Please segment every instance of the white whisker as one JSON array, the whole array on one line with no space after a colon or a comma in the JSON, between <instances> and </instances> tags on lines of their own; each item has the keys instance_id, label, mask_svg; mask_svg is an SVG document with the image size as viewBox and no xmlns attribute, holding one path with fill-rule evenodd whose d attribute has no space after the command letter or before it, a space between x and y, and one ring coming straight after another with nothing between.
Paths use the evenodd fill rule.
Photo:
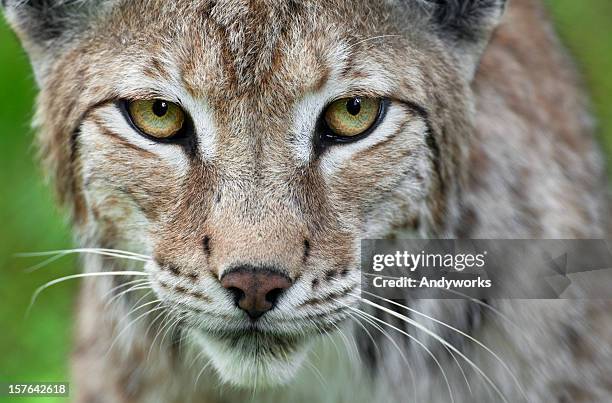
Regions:
<instances>
[{"instance_id":1,"label":"white whisker","mask_svg":"<svg viewBox=\"0 0 612 403\"><path fill-rule=\"evenodd\" d=\"M444 346L444 347L449 354L452 358L458 367L461 374L464 380L470 394L471 395L473 396L473 394L471 386L468 380L464 370L461 364L458 360L455 355L448 347Z\"/></svg>"},{"instance_id":2,"label":"white whisker","mask_svg":"<svg viewBox=\"0 0 612 403\"><path fill-rule=\"evenodd\" d=\"M194 356L187 368L189 368L190 369L198 360L206 355L206 353L204 349L200 349L200 351L196 354Z\"/></svg>"},{"instance_id":3,"label":"white whisker","mask_svg":"<svg viewBox=\"0 0 612 403\"><path fill-rule=\"evenodd\" d=\"M141 285L144 283L151 283L150 280L146 279L135 279L137 280L133 280L126 282L122 283L112 288L102 296L102 300L106 300L111 294L117 292L122 288L127 287L131 285Z\"/></svg>"},{"instance_id":4,"label":"white whisker","mask_svg":"<svg viewBox=\"0 0 612 403\"><path fill-rule=\"evenodd\" d=\"M150 290L139 298L134 304L132 310L131 308L125 316L125 317L121 318L121 320L123 320L127 318L129 318L130 315L138 310L143 306L149 305L152 301L142 305L139 305L139 303L147 298L147 296L153 292L154 291ZM116 309L117 307L116 306L112 308ZM161 301L158 299L154 301Z\"/></svg>"},{"instance_id":5,"label":"white whisker","mask_svg":"<svg viewBox=\"0 0 612 403\"><path fill-rule=\"evenodd\" d=\"M150 294L152 292L151 287L152 283L148 282L150 283L143 283L137 284L121 292L114 296L108 301L106 302L105 307L110 306L112 303L128 293L141 290L151 290L146 295Z\"/></svg>"},{"instance_id":6,"label":"white whisker","mask_svg":"<svg viewBox=\"0 0 612 403\"><path fill-rule=\"evenodd\" d=\"M407 368L409 372L412 385L414 393L414 402L418 401L417 395L416 384L416 380L414 372L404 352L394 339L379 325L371 319L357 311L355 314L357 317L362 319L379 331L384 336L389 340L399 353Z\"/></svg>"},{"instance_id":7,"label":"white whisker","mask_svg":"<svg viewBox=\"0 0 612 403\"><path fill-rule=\"evenodd\" d=\"M168 332L174 327L179 324L181 320L187 316L187 312L180 312L175 316L172 314L177 311L171 308L167 313L167 317L162 320L162 325L158 329L151 343L147 357L147 361L148 361L156 341L160 334L164 332L159 346L160 352L163 345L164 340Z\"/></svg>"},{"instance_id":8,"label":"white whisker","mask_svg":"<svg viewBox=\"0 0 612 403\"><path fill-rule=\"evenodd\" d=\"M384 301L426 318L445 327L454 331L475 343L494 357L503 367L509 374L518 387L523 396L527 401L527 398L522 386L512 370L498 355L487 346L470 335L435 318L429 316L423 313L389 299L384 298L364 290L363 293L370 295Z\"/></svg>"},{"instance_id":9,"label":"white whisker","mask_svg":"<svg viewBox=\"0 0 612 403\"><path fill-rule=\"evenodd\" d=\"M350 312L348 312L349 317L351 317L354 321L356 323L362 328L376 349L377 352L379 357L381 355L381 351L378 345L369 330L358 320L359 318L354 313Z\"/></svg>"},{"instance_id":10,"label":"white whisker","mask_svg":"<svg viewBox=\"0 0 612 403\"><path fill-rule=\"evenodd\" d=\"M342 355L338 346L332 335L328 332L320 332L320 333L325 335L331 342L334 347L335 350L338 358L342 357Z\"/></svg>"},{"instance_id":11,"label":"white whisker","mask_svg":"<svg viewBox=\"0 0 612 403\"><path fill-rule=\"evenodd\" d=\"M19 257L28 257L47 256L61 254L88 253L111 253L115 255L127 255L140 258L144 260L151 260L151 257L146 255L141 254L117 249L99 248L75 248L73 249L66 249L46 251L37 252L33 252L17 253L16 256Z\"/></svg>"},{"instance_id":12,"label":"white whisker","mask_svg":"<svg viewBox=\"0 0 612 403\"><path fill-rule=\"evenodd\" d=\"M151 329L155 324L161 316L167 314L167 311L162 311L150 322L146 329L144 334L149 335L149 333ZM160 324L160 328L165 322L161 321L163 322ZM159 331L159 328L156 330ZM152 342L151 345L152 347Z\"/></svg>"},{"instance_id":13,"label":"white whisker","mask_svg":"<svg viewBox=\"0 0 612 403\"><path fill-rule=\"evenodd\" d=\"M444 339L424 326L408 317L364 298L361 298L361 301L400 319L405 322L419 329L450 349L457 354L478 372L495 391L502 400L507 403L508 402L505 396L499 389L497 385L471 360L455 347Z\"/></svg>"},{"instance_id":14,"label":"white whisker","mask_svg":"<svg viewBox=\"0 0 612 403\"><path fill-rule=\"evenodd\" d=\"M147 306L157 302L161 302L161 300L159 299L149 301L139 305L138 303L143 299L144 299L144 296L142 296L135 305L121 320L126 320L128 319L130 315Z\"/></svg>"},{"instance_id":15,"label":"white whisker","mask_svg":"<svg viewBox=\"0 0 612 403\"><path fill-rule=\"evenodd\" d=\"M39 294L47 288L51 286L68 280L87 277L110 276L124 275L127 276L149 276L149 274L144 272L134 271L116 271L114 272L106 272L84 273L76 274L62 277L48 282L41 286L37 288L33 294L29 305L26 312L26 316L28 315Z\"/></svg>"},{"instance_id":16,"label":"white whisker","mask_svg":"<svg viewBox=\"0 0 612 403\"><path fill-rule=\"evenodd\" d=\"M29 273L35 271L52 263L53 262L71 254L75 254L88 253L137 261L146 262L151 260L151 258L147 256L131 252L111 249L97 248L78 248L74 249L70 249L49 251L25 253L18 253L14 255L17 257L28 257L51 256L51 257L24 270Z\"/></svg>"},{"instance_id":17,"label":"white whisker","mask_svg":"<svg viewBox=\"0 0 612 403\"><path fill-rule=\"evenodd\" d=\"M472 390L462 366L461 365L452 351L445 346L443 346L452 358L457 365L466 384L470 394L472 395ZM400 351L400 353L403 357L407 365L411 375L411 380L415 389L415 383L413 371L405 357L402 353L400 348L394 343L396 348ZM367 330L359 321L355 320L356 322L360 324L362 328L367 331L373 343L375 343L373 338ZM376 344L375 345L375 346L379 352L380 350ZM371 325L375 325L381 327L368 321ZM349 314L351 317L354 315L349 312ZM363 318L361 319L367 320L367 318ZM415 401L417 400L415 394ZM394 342L392 338L390 340Z\"/></svg>"},{"instance_id":18,"label":"white whisker","mask_svg":"<svg viewBox=\"0 0 612 403\"><path fill-rule=\"evenodd\" d=\"M329 391L329 386L319 369L314 365L311 363L309 359L308 359L304 361L304 362L308 367L315 375L315 376L319 381L325 390Z\"/></svg>"},{"instance_id":19,"label":"white whisker","mask_svg":"<svg viewBox=\"0 0 612 403\"><path fill-rule=\"evenodd\" d=\"M141 314L133 320L129 322L127 326L122 329L115 337L113 341L109 347L106 354L107 354L111 351L115 344L119 339L121 335L125 333L129 328L139 320L149 314L155 312L159 310L166 309L161 300L157 300L151 301L147 303L140 306L130 312L134 312L139 309L146 305L149 305L153 303L157 303L159 305Z\"/></svg>"},{"instance_id":20,"label":"white whisker","mask_svg":"<svg viewBox=\"0 0 612 403\"><path fill-rule=\"evenodd\" d=\"M340 327L339 327L334 323L332 323L332 327L333 325L338 331L341 338L342 338L345 349L350 359L356 364L360 365L361 363L361 359L358 354L357 350L353 347L344 333Z\"/></svg>"},{"instance_id":21,"label":"white whisker","mask_svg":"<svg viewBox=\"0 0 612 403\"><path fill-rule=\"evenodd\" d=\"M452 403L454 403L454 398L447 375L439 361L427 346L413 336L399 328L386 322L379 318L366 312L360 310L344 303L337 301L347 307L347 308L360 313L395 330L409 338L414 342L424 349L436 364L440 370L446 384L449 394Z\"/></svg>"},{"instance_id":22,"label":"white whisker","mask_svg":"<svg viewBox=\"0 0 612 403\"><path fill-rule=\"evenodd\" d=\"M58 260L67 255L68 254L60 254L47 259L35 265L29 267L23 270L27 273L30 273L35 271L52 263L57 260Z\"/></svg>"},{"instance_id":23,"label":"white whisker","mask_svg":"<svg viewBox=\"0 0 612 403\"><path fill-rule=\"evenodd\" d=\"M159 332L160 332L162 327L164 327L167 322L162 319L162 320L159 326L157 327L155 335L153 340L150 344L148 354L147 352L147 357L146 361L149 362L151 356L152 350L154 346L155 340L158 336ZM165 315L169 315L167 310L162 310L149 324L146 329L145 334L148 335L151 328L158 320L161 316Z\"/></svg>"},{"instance_id":24,"label":"white whisker","mask_svg":"<svg viewBox=\"0 0 612 403\"><path fill-rule=\"evenodd\" d=\"M169 333L175 332L178 325L179 325L181 321L185 318L186 314L184 312L183 314L179 313L179 314L174 321L167 329L161 338L159 347L160 353L164 343L165 339Z\"/></svg>"},{"instance_id":25,"label":"white whisker","mask_svg":"<svg viewBox=\"0 0 612 403\"><path fill-rule=\"evenodd\" d=\"M200 348L200 351L196 354L194 359L193 359L188 367L191 371L191 367L201 358L204 358L206 354L204 350ZM198 374L194 380L193 387L193 391L196 391L197 383L198 380L200 375ZM203 365L201 372L205 370L211 363L210 359Z\"/></svg>"},{"instance_id":26,"label":"white whisker","mask_svg":"<svg viewBox=\"0 0 612 403\"><path fill-rule=\"evenodd\" d=\"M499 310L493 306L483 301L473 297L469 295L456 290L451 289L441 288L439 290L460 296L467 299L472 302L481 306L489 310L497 315L502 319L511 325L516 329L522 334L522 329L506 315ZM375 277L379 277L393 279L400 279L400 277L384 275L377 274L371 273L362 273L363 275Z\"/></svg>"},{"instance_id":27,"label":"white whisker","mask_svg":"<svg viewBox=\"0 0 612 403\"><path fill-rule=\"evenodd\" d=\"M362 319L371 326L380 331L382 335L386 337L398 351L404 362L409 372L414 395L414 402L418 401L417 394L416 386L416 382L414 372L404 353L399 346L393 339L384 329L374 322L367 318L360 316L356 313L348 312L349 316L364 329L378 352L378 355L381 356L381 351L378 345L371 334L363 324L358 319Z\"/></svg>"},{"instance_id":28,"label":"white whisker","mask_svg":"<svg viewBox=\"0 0 612 403\"><path fill-rule=\"evenodd\" d=\"M206 369L210 366L212 362L210 361L208 361L202 368L198 374L194 382L194 389L195 389L198 383L199 379Z\"/></svg>"}]
</instances>

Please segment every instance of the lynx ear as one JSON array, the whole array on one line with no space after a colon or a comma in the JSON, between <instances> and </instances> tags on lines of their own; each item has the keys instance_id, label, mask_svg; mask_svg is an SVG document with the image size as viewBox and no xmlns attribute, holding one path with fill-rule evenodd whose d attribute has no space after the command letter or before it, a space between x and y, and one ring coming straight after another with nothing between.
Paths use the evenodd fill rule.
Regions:
<instances>
[{"instance_id":1,"label":"lynx ear","mask_svg":"<svg viewBox=\"0 0 612 403\"><path fill-rule=\"evenodd\" d=\"M8 21L17 34L29 56L38 82L40 83L55 58L63 48L77 38L98 11L103 0L0 0L0 4L4 10L5 15Z\"/></svg>"},{"instance_id":2,"label":"lynx ear","mask_svg":"<svg viewBox=\"0 0 612 403\"><path fill-rule=\"evenodd\" d=\"M444 42L448 44L450 51L459 63L467 78L471 80L477 68L481 56L490 38L491 34L501 19L506 5L506 0L426 0L429 13L438 34Z\"/></svg>"}]
</instances>

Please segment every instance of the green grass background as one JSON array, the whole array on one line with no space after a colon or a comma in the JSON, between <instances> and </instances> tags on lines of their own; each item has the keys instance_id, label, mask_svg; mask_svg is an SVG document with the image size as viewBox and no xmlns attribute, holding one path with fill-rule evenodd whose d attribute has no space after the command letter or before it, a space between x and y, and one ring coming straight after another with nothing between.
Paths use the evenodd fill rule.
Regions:
<instances>
[{"instance_id":1,"label":"green grass background","mask_svg":"<svg viewBox=\"0 0 612 403\"><path fill-rule=\"evenodd\" d=\"M65 258L33 273L25 273L25 269L37 260L13 257L15 253L66 248L71 246L70 233L61 213L55 206L50 190L44 183L35 160L35 151L32 146L33 134L29 127L35 93L35 86L27 59L5 22L0 17L0 381L68 381L68 360L72 327L71 317L77 283L71 282L58 285L44 292L28 317L23 318L31 296L36 287L54 278L76 272L75 258ZM551 10L561 36L577 60L593 98L594 111L600 122L599 136L608 156L612 155L612 0L549 0ZM63 399L19 398L21 402L61 401Z\"/></svg>"}]
</instances>

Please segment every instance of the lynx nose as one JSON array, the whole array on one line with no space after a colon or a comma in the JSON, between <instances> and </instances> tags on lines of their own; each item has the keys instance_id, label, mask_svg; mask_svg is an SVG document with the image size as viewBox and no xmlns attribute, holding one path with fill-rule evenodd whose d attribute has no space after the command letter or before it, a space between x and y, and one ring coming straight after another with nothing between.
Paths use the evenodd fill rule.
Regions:
<instances>
[{"instance_id":1,"label":"lynx nose","mask_svg":"<svg viewBox=\"0 0 612 403\"><path fill-rule=\"evenodd\" d=\"M267 268L256 268L248 266L241 266L232 269L222 276L221 282L222 286L232 292L236 303L238 307L246 312L250 318L254 320L260 317L275 306L278 299L283 292L291 286L291 281L287 276Z\"/></svg>"}]
</instances>

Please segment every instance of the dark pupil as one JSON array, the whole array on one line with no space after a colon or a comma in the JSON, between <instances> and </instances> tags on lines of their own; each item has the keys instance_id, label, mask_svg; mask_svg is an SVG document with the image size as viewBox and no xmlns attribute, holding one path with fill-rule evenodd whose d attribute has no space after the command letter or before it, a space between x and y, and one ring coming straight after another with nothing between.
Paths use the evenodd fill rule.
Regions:
<instances>
[{"instance_id":1,"label":"dark pupil","mask_svg":"<svg viewBox=\"0 0 612 403\"><path fill-rule=\"evenodd\" d=\"M156 116L161 117L165 115L167 113L168 109L168 103L164 101L158 100L157 100L153 103L152 110L153 112Z\"/></svg>"},{"instance_id":2,"label":"dark pupil","mask_svg":"<svg viewBox=\"0 0 612 403\"><path fill-rule=\"evenodd\" d=\"M360 111L361 106L360 105L361 101L360 98L356 97L347 101L346 108L349 114L353 115L353 116L357 115Z\"/></svg>"}]
</instances>

